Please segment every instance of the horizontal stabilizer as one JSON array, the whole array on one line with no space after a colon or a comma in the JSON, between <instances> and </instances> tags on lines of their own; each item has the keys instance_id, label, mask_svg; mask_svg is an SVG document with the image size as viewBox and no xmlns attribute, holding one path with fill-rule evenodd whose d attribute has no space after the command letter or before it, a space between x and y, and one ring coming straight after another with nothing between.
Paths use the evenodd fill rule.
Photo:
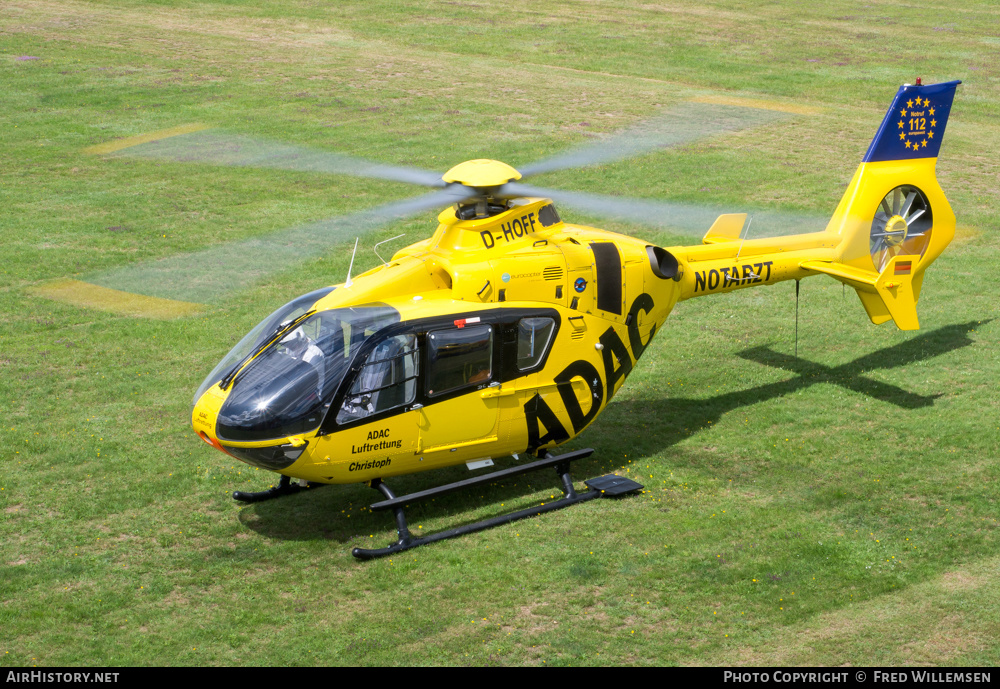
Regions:
<instances>
[{"instance_id":1,"label":"horizontal stabilizer","mask_svg":"<svg viewBox=\"0 0 1000 689\"><path fill-rule=\"evenodd\" d=\"M703 244L713 244L739 240L748 214L743 213L741 214L724 214L719 216L706 234L703 239Z\"/></svg>"},{"instance_id":2,"label":"horizontal stabilizer","mask_svg":"<svg viewBox=\"0 0 1000 689\"><path fill-rule=\"evenodd\" d=\"M897 255L888 261L881 273L857 268L838 263L823 261L805 261L800 264L801 268L826 274L854 288L857 292L872 322L880 324L891 318L902 331L919 329L912 280L916 266L920 259L919 255Z\"/></svg>"},{"instance_id":3,"label":"horizontal stabilizer","mask_svg":"<svg viewBox=\"0 0 1000 689\"><path fill-rule=\"evenodd\" d=\"M826 274L857 289L874 292L874 287L879 275L874 271L860 269L840 263L825 261L812 260L799 263L802 268Z\"/></svg>"}]
</instances>

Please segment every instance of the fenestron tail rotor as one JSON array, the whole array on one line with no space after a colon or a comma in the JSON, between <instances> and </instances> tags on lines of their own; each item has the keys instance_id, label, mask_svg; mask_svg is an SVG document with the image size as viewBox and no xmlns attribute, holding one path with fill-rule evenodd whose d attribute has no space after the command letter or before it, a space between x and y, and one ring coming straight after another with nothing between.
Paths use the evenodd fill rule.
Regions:
<instances>
[{"instance_id":1,"label":"fenestron tail rotor","mask_svg":"<svg viewBox=\"0 0 1000 689\"><path fill-rule=\"evenodd\" d=\"M923 256L930 242L933 223L932 210L928 199L920 189L910 184L896 187L886 194L875 210L870 232L870 252L873 263L877 271L881 272L892 258L897 255L916 255Z\"/></svg>"}]
</instances>

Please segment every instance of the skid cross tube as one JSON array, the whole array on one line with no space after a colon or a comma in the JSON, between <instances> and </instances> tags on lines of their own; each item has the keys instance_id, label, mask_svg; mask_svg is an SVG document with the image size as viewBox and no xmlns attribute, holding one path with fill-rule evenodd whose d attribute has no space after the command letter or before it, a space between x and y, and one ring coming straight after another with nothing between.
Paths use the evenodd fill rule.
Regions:
<instances>
[{"instance_id":1,"label":"skid cross tube","mask_svg":"<svg viewBox=\"0 0 1000 689\"><path fill-rule=\"evenodd\" d=\"M293 484L288 476L282 474L278 485L265 490L256 492L234 491L232 494L233 499L243 502L248 503L260 502L300 492L303 488L297 484Z\"/></svg>"},{"instance_id":2,"label":"skid cross tube","mask_svg":"<svg viewBox=\"0 0 1000 689\"><path fill-rule=\"evenodd\" d=\"M569 472L570 462L593 454L593 449L585 449L554 457L550 456L538 461L428 490L398 497L382 481L377 479L371 482L371 486L381 492L387 499L372 505L372 509L393 509L395 516L399 541L384 548L372 549L354 548L351 553L357 558L366 560L382 557L430 543L480 531L563 508L600 497L616 495L643 488L640 484L613 475L587 481L588 489L580 494L576 492ZM560 480L564 496L557 500L422 537L414 537L409 530L403 509L404 505L458 490L549 467L553 466Z\"/></svg>"},{"instance_id":3,"label":"skid cross tube","mask_svg":"<svg viewBox=\"0 0 1000 689\"><path fill-rule=\"evenodd\" d=\"M289 495L294 495L303 490L312 489L326 485L321 483L308 482L306 486L303 486L298 483L292 483L291 478L285 475L281 475L278 486L273 486L266 490L254 492L234 491L232 494L233 499L246 503L252 503L265 501Z\"/></svg>"},{"instance_id":4,"label":"skid cross tube","mask_svg":"<svg viewBox=\"0 0 1000 689\"><path fill-rule=\"evenodd\" d=\"M425 490L375 503L370 506L373 511L388 509L410 504L463 489L490 483L551 466L557 466L565 464L564 474L568 469L570 462L588 457L593 453L593 449L588 448L556 456L547 455L544 459L479 476Z\"/></svg>"}]
</instances>

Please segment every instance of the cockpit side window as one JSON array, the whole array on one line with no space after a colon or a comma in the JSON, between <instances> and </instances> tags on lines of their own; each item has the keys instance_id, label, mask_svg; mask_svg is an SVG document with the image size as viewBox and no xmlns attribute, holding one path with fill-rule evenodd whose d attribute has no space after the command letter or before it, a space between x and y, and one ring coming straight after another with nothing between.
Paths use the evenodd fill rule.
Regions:
<instances>
[{"instance_id":1,"label":"cockpit side window","mask_svg":"<svg viewBox=\"0 0 1000 689\"><path fill-rule=\"evenodd\" d=\"M530 317L521 319L518 323L517 364L518 369L522 371L535 367L541 360L548 350L555 328L555 322L553 318L545 317Z\"/></svg>"},{"instance_id":2,"label":"cockpit side window","mask_svg":"<svg viewBox=\"0 0 1000 689\"><path fill-rule=\"evenodd\" d=\"M405 334L386 338L374 347L358 374L337 415L336 422L342 424L412 403L415 399L419 369L419 352L416 335Z\"/></svg>"}]
</instances>

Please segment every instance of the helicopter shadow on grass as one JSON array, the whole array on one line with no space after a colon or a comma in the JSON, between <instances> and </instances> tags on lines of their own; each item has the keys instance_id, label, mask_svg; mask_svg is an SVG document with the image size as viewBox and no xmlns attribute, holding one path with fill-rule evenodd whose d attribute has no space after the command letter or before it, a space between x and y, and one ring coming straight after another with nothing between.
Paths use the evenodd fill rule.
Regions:
<instances>
[{"instance_id":1,"label":"helicopter shadow on grass","mask_svg":"<svg viewBox=\"0 0 1000 689\"><path fill-rule=\"evenodd\" d=\"M686 439L696 429L718 421L723 414L746 406L792 394L819 383L831 383L904 409L917 409L933 405L942 394L922 395L865 376L866 371L896 369L968 346L974 341L967 335L982 322L947 325L904 342L872 352L845 364L832 367L775 351L769 346L759 346L736 353L741 358L795 373L793 378L701 399L671 397L658 400L617 401L607 413L644 429L632 448L636 457L647 456ZM392 512L373 513L364 507L383 498L365 484L324 487L272 501L252 505L240 511L240 521L246 527L268 537L283 540L329 540L378 547L384 545L377 536L393 526ZM477 489L443 496L406 511L412 527L416 532L421 517L447 523L443 528L453 528L506 512L500 502L518 503L524 495L543 489L557 491L558 480L553 472L542 471ZM621 465L621 442L606 433L595 438L590 431L560 451L591 444L597 449L593 457L575 462L572 468L576 477L588 477L611 471ZM388 481L399 495L470 477L464 467L449 468L393 478ZM497 461L498 468L514 464L513 460ZM491 508L484 514L483 505Z\"/></svg>"},{"instance_id":2,"label":"helicopter shadow on grass","mask_svg":"<svg viewBox=\"0 0 1000 689\"><path fill-rule=\"evenodd\" d=\"M622 403L618 413L632 424L639 424L643 431L635 449L642 455L654 454L687 438L698 429L717 423L724 414L743 407L793 394L817 384L826 383L908 410L913 410L931 406L944 394L920 395L896 385L879 381L865 375L873 371L899 369L974 344L968 333L990 321L948 325L922 334L907 341L866 354L840 366L828 366L774 350L768 345L753 347L737 353L740 358L797 374L791 378L705 398L670 397L657 400L633 400Z\"/></svg>"}]
</instances>

